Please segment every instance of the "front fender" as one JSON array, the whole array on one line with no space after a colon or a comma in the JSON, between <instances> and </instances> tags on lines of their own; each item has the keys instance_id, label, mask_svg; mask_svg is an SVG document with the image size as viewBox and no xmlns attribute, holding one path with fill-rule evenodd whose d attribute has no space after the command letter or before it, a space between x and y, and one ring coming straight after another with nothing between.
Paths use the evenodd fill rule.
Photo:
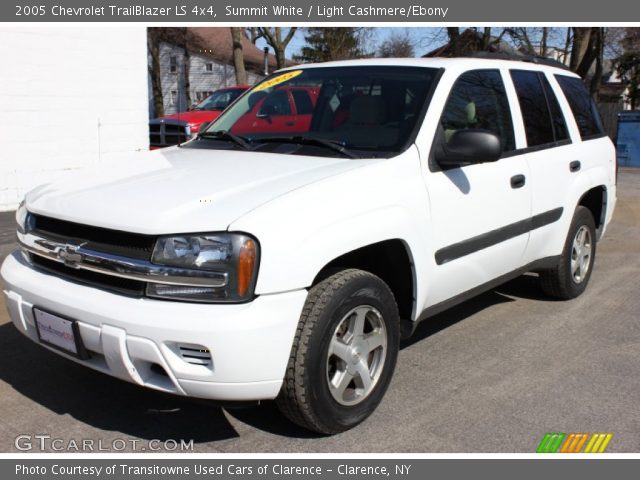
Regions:
<instances>
[{"instance_id":1,"label":"front fender","mask_svg":"<svg viewBox=\"0 0 640 480\"><path fill-rule=\"evenodd\" d=\"M256 293L261 294L285 291L309 287L320 270L334 259L344 254L365 246L387 240L398 239L403 240L408 246L410 256L414 255L411 245L416 232L411 232L406 226L411 224L409 212L398 206L372 210L358 215L342 218L337 221L307 230L291 230L285 234L286 242L281 235L260 234L262 255Z\"/></svg>"},{"instance_id":2,"label":"front fender","mask_svg":"<svg viewBox=\"0 0 640 480\"><path fill-rule=\"evenodd\" d=\"M362 247L387 240L398 239L404 242L415 266L428 264L425 255L429 248L424 239L430 237L426 231L430 222L425 218L429 215L428 198L420 179L417 154L375 163L299 189L273 200L234 222L229 228L233 231L244 231L252 234L260 241L261 255L256 294L266 294L294 290L309 287L320 270L335 258Z\"/></svg>"}]
</instances>

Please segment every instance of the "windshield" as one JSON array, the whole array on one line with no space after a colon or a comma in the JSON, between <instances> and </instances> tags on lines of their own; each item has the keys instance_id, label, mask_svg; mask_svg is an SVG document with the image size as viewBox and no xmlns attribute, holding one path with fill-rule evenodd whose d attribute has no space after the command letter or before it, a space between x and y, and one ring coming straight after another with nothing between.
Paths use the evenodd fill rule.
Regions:
<instances>
[{"instance_id":1,"label":"windshield","mask_svg":"<svg viewBox=\"0 0 640 480\"><path fill-rule=\"evenodd\" d=\"M415 130L437 72L434 68L395 66L360 66L356 67L320 67L285 71L270 76L242 97L201 134L211 143L234 140L235 148L241 148L240 139L250 145L253 150L295 154L338 156L347 153L351 156L389 157L403 151Z\"/></svg>"},{"instance_id":2,"label":"windshield","mask_svg":"<svg viewBox=\"0 0 640 480\"><path fill-rule=\"evenodd\" d=\"M231 90L216 91L194 107L193 110L223 110L244 92L240 89L233 89Z\"/></svg>"}]
</instances>

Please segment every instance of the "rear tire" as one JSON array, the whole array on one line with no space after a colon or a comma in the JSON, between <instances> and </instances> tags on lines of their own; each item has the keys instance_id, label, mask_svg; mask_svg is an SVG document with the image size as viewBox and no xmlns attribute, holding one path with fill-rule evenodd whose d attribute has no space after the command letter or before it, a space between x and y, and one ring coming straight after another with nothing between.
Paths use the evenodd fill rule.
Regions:
<instances>
[{"instance_id":1,"label":"rear tire","mask_svg":"<svg viewBox=\"0 0 640 480\"><path fill-rule=\"evenodd\" d=\"M590 210L582 206L577 207L570 227L561 258L557 266L551 269L541 272L541 282L543 290L548 295L560 299L566 300L575 298L582 294L586 288L592 273L596 252L596 236L595 223Z\"/></svg>"},{"instance_id":2,"label":"rear tire","mask_svg":"<svg viewBox=\"0 0 640 480\"><path fill-rule=\"evenodd\" d=\"M282 413L293 422L307 429L324 434L335 434L352 428L366 419L380 403L389 385L396 363L399 347L400 320L394 296L388 286L377 276L361 270L349 269L333 274L310 289L297 329L281 391L276 402Z\"/></svg>"}]
</instances>

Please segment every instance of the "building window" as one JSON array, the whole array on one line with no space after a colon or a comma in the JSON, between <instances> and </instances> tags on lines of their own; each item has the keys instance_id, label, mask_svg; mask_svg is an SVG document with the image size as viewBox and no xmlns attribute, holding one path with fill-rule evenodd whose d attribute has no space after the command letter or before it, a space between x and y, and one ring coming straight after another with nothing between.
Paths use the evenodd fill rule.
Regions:
<instances>
[{"instance_id":1,"label":"building window","mask_svg":"<svg viewBox=\"0 0 640 480\"><path fill-rule=\"evenodd\" d=\"M213 71L213 63L205 63L205 72L208 73L212 73Z\"/></svg>"},{"instance_id":2,"label":"building window","mask_svg":"<svg viewBox=\"0 0 640 480\"><path fill-rule=\"evenodd\" d=\"M171 56L170 59L170 72L173 73L177 73L178 69L177 61L177 57L175 56Z\"/></svg>"},{"instance_id":3,"label":"building window","mask_svg":"<svg viewBox=\"0 0 640 480\"><path fill-rule=\"evenodd\" d=\"M177 102L177 91L173 90L170 93L170 106L175 106Z\"/></svg>"}]
</instances>

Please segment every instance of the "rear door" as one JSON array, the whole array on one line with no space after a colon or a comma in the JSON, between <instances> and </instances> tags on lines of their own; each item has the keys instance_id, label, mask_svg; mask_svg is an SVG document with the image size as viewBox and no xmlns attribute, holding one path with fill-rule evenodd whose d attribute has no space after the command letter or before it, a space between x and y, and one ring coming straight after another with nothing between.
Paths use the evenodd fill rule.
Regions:
<instances>
[{"instance_id":1,"label":"rear door","mask_svg":"<svg viewBox=\"0 0 640 480\"><path fill-rule=\"evenodd\" d=\"M566 118L556 92L553 86L554 80L541 71L513 69L509 71L517 95L527 142L525 150L530 173L530 180L532 191L532 230L525 257L527 263L543 258L559 254L558 248L563 241L565 232L557 227L566 215L572 216L573 212L567 212L566 207L571 190L571 183L575 180L580 169L580 164L575 145L572 140Z\"/></svg>"},{"instance_id":2,"label":"rear door","mask_svg":"<svg viewBox=\"0 0 640 480\"><path fill-rule=\"evenodd\" d=\"M453 85L440 117L440 123L433 145L448 141L457 129L477 129L488 130L501 137L503 156L499 161L443 169L430 159L430 171L425 173L425 182L429 193L435 252L436 273L430 288L430 306L495 279L516 269L521 265L529 234L524 226L530 216L531 194L527 163L523 155L518 154L510 104L505 86L505 74L497 69L470 70L460 75Z\"/></svg>"}]
</instances>

